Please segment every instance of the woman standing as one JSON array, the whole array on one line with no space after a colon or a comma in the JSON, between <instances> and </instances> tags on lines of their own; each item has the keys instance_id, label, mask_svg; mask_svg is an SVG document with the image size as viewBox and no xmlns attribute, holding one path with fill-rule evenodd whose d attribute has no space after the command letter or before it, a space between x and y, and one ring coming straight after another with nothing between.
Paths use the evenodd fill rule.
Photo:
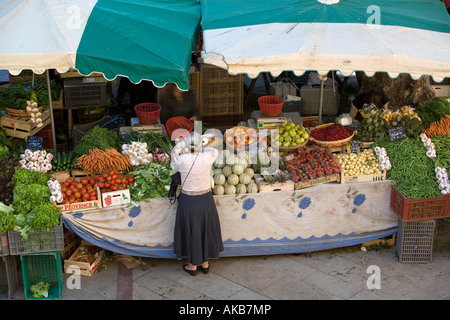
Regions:
<instances>
[{"instance_id":1,"label":"woman standing","mask_svg":"<svg viewBox=\"0 0 450 320\"><path fill-rule=\"evenodd\" d=\"M209 259L219 258L219 253L223 251L220 223L217 210L211 190L210 172L211 167L218 155L218 150L211 148L202 148L202 137L197 133L191 133L185 140L187 146L191 147L192 152L183 154L178 157L173 173L180 172L181 176L182 188L180 193L176 215L174 238L174 251L178 259L186 258L187 264L183 265L183 270L193 276L197 274L197 267L201 267L204 274L209 273Z\"/></svg>"}]
</instances>

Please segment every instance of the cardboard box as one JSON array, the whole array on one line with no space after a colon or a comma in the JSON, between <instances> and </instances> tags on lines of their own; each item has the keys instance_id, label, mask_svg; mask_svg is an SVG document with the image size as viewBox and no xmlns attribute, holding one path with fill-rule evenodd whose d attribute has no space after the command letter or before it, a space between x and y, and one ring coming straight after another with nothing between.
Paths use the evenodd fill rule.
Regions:
<instances>
[{"instance_id":1,"label":"cardboard box","mask_svg":"<svg viewBox=\"0 0 450 320\"><path fill-rule=\"evenodd\" d=\"M432 87L435 92L437 98L438 97L442 97L447 98L447 99L450 103L450 85L433 85Z\"/></svg>"},{"instance_id":2,"label":"cardboard box","mask_svg":"<svg viewBox=\"0 0 450 320\"><path fill-rule=\"evenodd\" d=\"M124 190L120 190L107 192L105 193L101 193L102 204L104 208L110 207L112 206L126 204L131 202L130 190L126 189Z\"/></svg>"}]
</instances>

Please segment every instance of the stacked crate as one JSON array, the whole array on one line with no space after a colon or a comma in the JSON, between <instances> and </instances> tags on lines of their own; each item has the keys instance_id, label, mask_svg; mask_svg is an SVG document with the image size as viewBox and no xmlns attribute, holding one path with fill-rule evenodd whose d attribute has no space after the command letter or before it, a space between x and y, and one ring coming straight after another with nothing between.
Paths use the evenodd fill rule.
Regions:
<instances>
[{"instance_id":1,"label":"stacked crate","mask_svg":"<svg viewBox=\"0 0 450 320\"><path fill-rule=\"evenodd\" d=\"M242 120L243 112L243 75L229 75L227 70L206 64L202 64L200 68L199 81L198 103L202 119L209 127L220 126L230 127L235 125Z\"/></svg>"},{"instance_id":2,"label":"stacked crate","mask_svg":"<svg viewBox=\"0 0 450 320\"><path fill-rule=\"evenodd\" d=\"M450 217L450 196L446 195L437 198L417 199L406 198L395 186L392 186L391 192L390 207L399 218L398 223L397 243L396 244L399 261L405 263L428 263L432 261L433 242L436 231L436 219Z\"/></svg>"}]
</instances>

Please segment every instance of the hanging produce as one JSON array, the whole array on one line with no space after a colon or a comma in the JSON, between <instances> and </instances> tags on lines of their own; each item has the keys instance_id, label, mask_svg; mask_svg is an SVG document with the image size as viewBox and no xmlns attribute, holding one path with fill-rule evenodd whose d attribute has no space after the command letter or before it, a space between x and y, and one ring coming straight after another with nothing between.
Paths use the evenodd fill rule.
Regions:
<instances>
[{"instance_id":1,"label":"hanging produce","mask_svg":"<svg viewBox=\"0 0 450 320\"><path fill-rule=\"evenodd\" d=\"M38 106L36 92L32 91L30 99L26 101L26 111L31 114L30 115L30 121L35 124L35 126L39 128L43 126L43 121L41 116L42 114L42 108L39 108Z\"/></svg>"}]
</instances>

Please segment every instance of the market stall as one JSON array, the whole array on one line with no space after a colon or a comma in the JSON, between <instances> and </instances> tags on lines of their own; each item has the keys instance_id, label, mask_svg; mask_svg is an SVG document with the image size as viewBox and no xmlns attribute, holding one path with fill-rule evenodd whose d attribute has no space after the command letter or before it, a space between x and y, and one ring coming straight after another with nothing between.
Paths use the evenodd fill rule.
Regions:
<instances>
[{"instance_id":1,"label":"market stall","mask_svg":"<svg viewBox=\"0 0 450 320\"><path fill-rule=\"evenodd\" d=\"M359 244L371 240L386 237L397 231L397 217L390 208L388 200L391 190L390 180L353 185L339 184L324 184L302 190L265 193L255 193L215 196L224 240L224 251L220 256L240 256L295 253L309 252ZM64 225L89 242L112 251L130 255L160 258L175 258L173 251L173 233L175 220L176 204L171 204L167 198L155 198L137 205L102 209L63 214Z\"/></svg>"}]
</instances>

